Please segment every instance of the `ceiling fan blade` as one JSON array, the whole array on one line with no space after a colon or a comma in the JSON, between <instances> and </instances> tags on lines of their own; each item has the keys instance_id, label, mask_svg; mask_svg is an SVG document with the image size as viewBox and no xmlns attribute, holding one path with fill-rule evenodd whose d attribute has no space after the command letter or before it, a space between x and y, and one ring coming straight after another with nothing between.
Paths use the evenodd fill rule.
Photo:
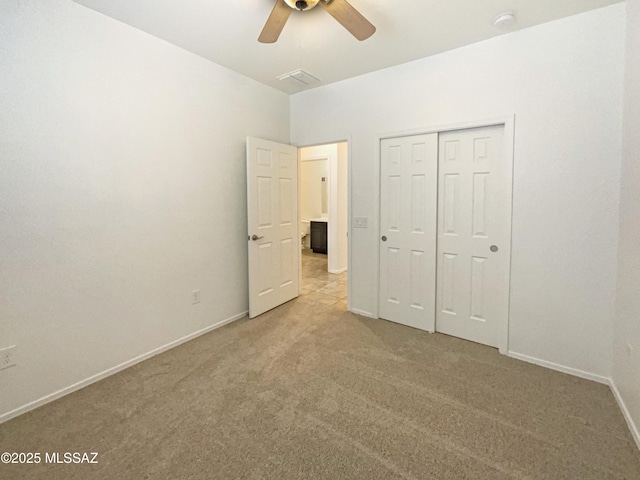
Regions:
<instances>
[{"instance_id":1,"label":"ceiling fan blade","mask_svg":"<svg viewBox=\"0 0 640 480\"><path fill-rule=\"evenodd\" d=\"M285 25L288 18L292 10L290 7L285 4L283 0L276 0L275 5L258 39L259 42L264 43L272 43L276 42Z\"/></svg>"},{"instance_id":2,"label":"ceiling fan blade","mask_svg":"<svg viewBox=\"0 0 640 480\"><path fill-rule=\"evenodd\" d=\"M319 2L326 10L356 38L361 41L370 37L377 29L351 5L345 0L332 0L326 3L322 0Z\"/></svg>"}]
</instances>

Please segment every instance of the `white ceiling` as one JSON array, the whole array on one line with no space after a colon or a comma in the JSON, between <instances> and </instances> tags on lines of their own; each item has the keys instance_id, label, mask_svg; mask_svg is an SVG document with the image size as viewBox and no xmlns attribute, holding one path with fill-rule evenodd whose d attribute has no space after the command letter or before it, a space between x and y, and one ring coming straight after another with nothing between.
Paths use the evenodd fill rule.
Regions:
<instances>
[{"instance_id":1,"label":"white ceiling","mask_svg":"<svg viewBox=\"0 0 640 480\"><path fill-rule=\"evenodd\" d=\"M356 40L320 6L306 12L293 11L276 44L260 44L257 39L273 7L275 0L73 0L265 84L291 94L303 90L278 80L277 76L302 68L321 80L323 85L460 47L512 31L615 3L622 0L348 0L378 29L372 37L362 42ZM512 10L516 15L516 24L506 29L494 28L492 21L496 14Z\"/></svg>"}]
</instances>

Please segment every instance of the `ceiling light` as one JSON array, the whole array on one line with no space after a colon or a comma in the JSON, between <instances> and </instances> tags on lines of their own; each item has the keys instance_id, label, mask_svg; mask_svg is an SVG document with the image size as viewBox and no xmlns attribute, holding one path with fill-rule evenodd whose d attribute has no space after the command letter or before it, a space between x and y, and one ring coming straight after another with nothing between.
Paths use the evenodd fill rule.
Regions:
<instances>
[{"instance_id":1,"label":"ceiling light","mask_svg":"<svg viewBox=\"0 0 640 480\"><path fill-rule=\"evenodd\" d=\"M296 10L305 11L310 9L316 6L319 0L284 0L287 5Z\"/></svg>"},{"instance_id":2,"label":"ceiling light","mask_svg":"<svg viewBox=\"0 0 640 480\"><path fill-rule=\"evenodd\" d=\"M500 28L504 28L512 25L515 21L515 16L513 12L504 12L499 14L495 17L493 21L493 25Z\"/></svg>"}]
</instances>

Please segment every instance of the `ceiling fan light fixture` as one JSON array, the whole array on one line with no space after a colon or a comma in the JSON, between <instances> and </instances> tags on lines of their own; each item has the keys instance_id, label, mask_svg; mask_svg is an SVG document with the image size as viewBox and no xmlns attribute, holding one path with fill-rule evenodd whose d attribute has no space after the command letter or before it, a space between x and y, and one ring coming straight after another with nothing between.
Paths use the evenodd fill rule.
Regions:
<instances>
[{"instance_id":1,"label":"ceiling fan light fixture","mask_svg":"<svg viewBox=\"0 0 640 480\"><path fill-rule=\"evenodd\" d=\"M314 8L318 3L322 2L323 9L328 13L347 30L359 41L365 40L375 33L376 28L346 0L276 0L273 9L258 39L259 43L272 43L276 42L286 23L291 13L291 9L296 10L305 11Z\"/></svg>"},{"instance_id":2,"label":"ceiling fan light fixture","mask_svg":"<svg viewBox=\"0 0 640 480\"><path fill-rule=\"evenodd\" d=\"M309 10L313 8L318 4L319 0L283 0L287 5L293 9L303 11Z\"/></svg>"}]
</instances>

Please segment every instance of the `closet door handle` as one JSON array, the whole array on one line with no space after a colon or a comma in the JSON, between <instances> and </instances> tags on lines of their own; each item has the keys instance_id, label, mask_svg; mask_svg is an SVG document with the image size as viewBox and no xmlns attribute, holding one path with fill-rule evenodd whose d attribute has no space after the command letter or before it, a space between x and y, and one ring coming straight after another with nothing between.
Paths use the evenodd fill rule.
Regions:
<instances>
[{"instance_id":1,"label":"closet door handle","mask_svg":"<svg viewBox=\"0 0 640 480\"><path fill-rule=\"evenodd\" d=\"M381 238L382 241L385 242L387 241L387 237L383 235Z\"/></svg>"}]
</instances>

